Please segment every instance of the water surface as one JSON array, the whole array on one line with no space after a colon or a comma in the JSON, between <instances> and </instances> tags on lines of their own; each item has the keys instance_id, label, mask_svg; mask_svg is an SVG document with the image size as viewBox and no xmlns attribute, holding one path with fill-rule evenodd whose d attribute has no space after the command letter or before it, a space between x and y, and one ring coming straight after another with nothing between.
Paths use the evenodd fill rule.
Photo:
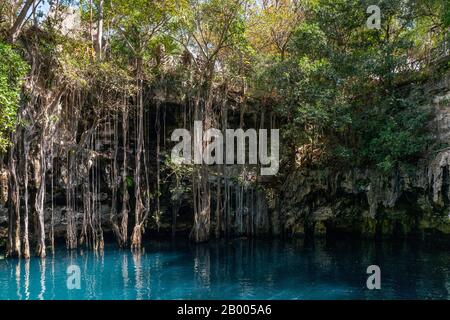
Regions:
<instances>
[{"instance_id":1,"label":"water surface","mask_svg":"<svg viewBox=\"0 0 450 320\"><path fill-rule=\"evenodd\" d=\"M101 255L88 251L68 252L62 249L44 259L33 258L28 261L15 259L0 259L0 299L450 299L450 254L447 246L438 246L428 243L408 243L344 241L332 242L317 241L312 244L305 244L303 240L288 241L240 240L215 242L195 246L186 242L154 241L146 244L144 253L137 255L109 244ZM367 267L374 264L381 267L381 290L370 290L366 289ZM80 289L67 289L67 267L77 264L81 273Z\"/></svg>"}]
</instances>

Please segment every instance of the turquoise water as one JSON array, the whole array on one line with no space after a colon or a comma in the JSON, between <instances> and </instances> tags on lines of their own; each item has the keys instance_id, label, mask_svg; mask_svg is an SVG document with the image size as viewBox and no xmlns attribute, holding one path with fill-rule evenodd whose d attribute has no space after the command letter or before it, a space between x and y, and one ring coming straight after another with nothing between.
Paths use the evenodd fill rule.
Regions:
<instances>
[{"instance_id":1,"label":"turquoise water","mask_svg":"<svg viewBox=\"0 0 450 320\"><path fill-rule=\"evenodd\" d=\"M320 241L307 245L301 240L292 241L232 240L195 246L185 242L156 241L146 244L144 253L138 255L126 250L116 249L114 245L107 246L102 255L87 251L69 252L61 250L43 260L36 258L30 260L0 259L0 299L409 299L450 299L450 255L448 246L438 246L428 243L370 243L351 241L329 242ZM370 290L366 289L367 267L373 263L381 267L381 290ZM67 267L76 264L80 271L80 289L69 290L67 286Z\"/></svg>"}]
</instances>

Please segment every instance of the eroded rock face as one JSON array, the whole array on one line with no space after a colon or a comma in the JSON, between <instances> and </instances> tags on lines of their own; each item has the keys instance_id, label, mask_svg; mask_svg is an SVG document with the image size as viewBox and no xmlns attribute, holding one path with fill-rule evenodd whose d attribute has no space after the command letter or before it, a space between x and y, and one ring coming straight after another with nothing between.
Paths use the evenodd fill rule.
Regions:
<instances>
[{"instance_id":1,"label":"eroded rock face","mask_svg":"<svg viewBox=\"0 0 450 320\"><path fill-rule=\"evenodd\" d=\"M433 232L450 235L450 148L444 148L429 155L418 163L413 170L400 169L389 175L382 174L374 170L358 168L343 172L324 170L299 170L289 175L283 187L279 202L286 233L292 234L308 232L323 234L325 225L326 232L356 232L367 236L401 234L407 235L412 234L422 235L428 232ZM449 145L450 141L450 92L444 92L434 98L435 116L431 123L434 127L434 136L437 143Z\"/></svg>"},{"instance_id":2,"label":"eroded rock face","mask_svg":"<svg viewBox=\"0 0 450 320\"><path fill-rule=\"evenodd\" d=\"M285 223L284 228L289 233L301 233L309 228L316 230L318 225L326 224L327 228L336 231L357 232L368 235L374 235L377 228L382 234L422 232L429 228L436 228L439 232L450 233L449 205L450 199L448 175L450 171L450 163L446 161L433 161L427 168L420 167L414 172L397 172L390 176L385 176L373 172L356 169L348 172L329 173L325 179L323 171L296 172L286 181L280 203ZM450 150L437 157L447 159L450 155ZM319 233L325 233L322 226Z\"/></svg>"},{"instance_id":3,"label":"eroded rock face","mask_svg":"<svg viewBox=\"0 0 450 320\"><path fill-rule=\"evenodd\" d=\"M305 234L324 235L328 233L352 232L367 236L400 234L407 235L411 234L422 235L428 232L436 232L442 234L450 234L450 148L443 148L420 161L412 170L399 170L388 175L364 168L354 168L350 170L338 172L326 169L320 170L298 170L289 174L281 187L275 193L275 188L259 192L236 187L230 183L229 188L234 194L229 200L232 213L239 212L242 219L246 220L250 212L254 212L255 222L259 227L256 234ZM97 160L102 189L93 198L98 206L102 224L103 231L109 232L112 197L111 165L112 147L111 132L102 131L99 135L95 151L88 148L80 150L78 157L82 160L77 166L60 165L69 163L68 153L60 150L77 151L74 135L70 133L68 124L64 122L60 134L54 138L59 148L55 152L59 165L54 181L55 186L54 195L48 186L45 198L45 224L47 236L51 226L52 206L55 237L64 238L66 234L66 211L75 210L75 223L79 231L83 218L83 196L79 191L86 182L84 178ZM450 92L444 92L436 95L433 101L436 113L429 126L434 128L434 139L441 144L450 144ZM0 173L0 238L5 238L8 215L7 201L8 197L8 172L3 169ZM73 201L77 203L75 208L66 207L65 195L69 186L76 190ZM241 174L236 167L226 168L225 176L240 176L252 182L252 174ZM40 170L35 169L30 171L31 185L39 185L39 176L33 175ZM39 168L39 162L30 155L31 168ZM237 193L242 201L235 201ZM162 208L167 207L162 203Z\"/></svg>"}]
</instances>

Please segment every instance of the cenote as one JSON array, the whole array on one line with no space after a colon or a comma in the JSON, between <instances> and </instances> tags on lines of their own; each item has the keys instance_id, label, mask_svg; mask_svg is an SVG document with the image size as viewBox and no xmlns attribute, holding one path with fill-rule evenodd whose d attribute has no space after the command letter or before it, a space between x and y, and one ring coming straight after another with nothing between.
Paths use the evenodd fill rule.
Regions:
<instances>
[{"instance_id":1,"label":"cenote","mask_svg":"<svg viewBox=\"0 0 450 320\"><path fill-rule=\"evenodd\" d=\"M0 299L154 299L450 299L450 257L447 246L420 242L391 242L347 241L343 240L333 241L318 240L308 243L301 239L283 241L239 239L215 241L195 245L188 242L163 240L147 242L141 254L134 254L129 250L121 250L109 243L103 252L57 250L54 255L50 254L44 259L37 258L25 259L0 259ZM381 267L381 290L368 290L366 286L366 268L373 263ZM71 265L79 266L81 273L80 289L69 290L67 286L67 268Z\"/></svg>"}]
</instances>

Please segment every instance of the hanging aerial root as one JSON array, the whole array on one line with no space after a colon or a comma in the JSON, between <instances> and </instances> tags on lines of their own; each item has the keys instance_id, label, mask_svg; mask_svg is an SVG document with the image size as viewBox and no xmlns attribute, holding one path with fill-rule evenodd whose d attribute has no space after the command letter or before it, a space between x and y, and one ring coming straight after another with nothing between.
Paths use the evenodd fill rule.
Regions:
<instances>
[{"instance_id":1,"label":"hanging aerial root","mask_svg":"<svg viewBox=\"0 0 450 320\"><path fill-rule=\"evenodd\" d=\"M133 231L131 239L131 248L133 251L136 250L141 250L142 248L142 235L144 231L142 224L137 224L139 225L135 225Z\"/></svg>"}]
</instances>

